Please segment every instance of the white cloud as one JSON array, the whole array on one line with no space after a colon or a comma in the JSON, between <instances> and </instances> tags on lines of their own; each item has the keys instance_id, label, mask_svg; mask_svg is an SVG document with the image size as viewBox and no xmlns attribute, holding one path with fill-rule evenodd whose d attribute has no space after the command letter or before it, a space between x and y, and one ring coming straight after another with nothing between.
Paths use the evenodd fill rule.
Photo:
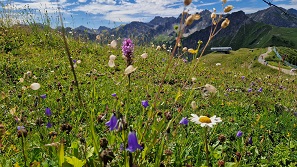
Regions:
<instances>
[{"instance_id":1,"label":"white cloud","mask_svg":"<svg viewBox=\"0 0 297 167\"><path fill-rule=\"evenodd\" d=\"M84 3L88 0L78 0L79 3Z\"/></svg>"},{"instance_id":2,"label":"white cloud","mask_svg":"<svg viewBox=\"0 0 297 167\"><path fill-rule=\"evenodd\" d=\"M123 0L119 2L119 5L110 4L111 0L97 0L91 3L83 5L78 6L72 9L73 11L77 11L89 13L96 15L99 14L103 15L102 18L108 20L118 22L122 22L141 21L146 22L151 20L154 16L159 15L165 17L174 16L178 16L183 10L183 2L179 0L137 0L133 3ZM194 10L194 7L191 8Z\"/></svg>"}]
</instances>

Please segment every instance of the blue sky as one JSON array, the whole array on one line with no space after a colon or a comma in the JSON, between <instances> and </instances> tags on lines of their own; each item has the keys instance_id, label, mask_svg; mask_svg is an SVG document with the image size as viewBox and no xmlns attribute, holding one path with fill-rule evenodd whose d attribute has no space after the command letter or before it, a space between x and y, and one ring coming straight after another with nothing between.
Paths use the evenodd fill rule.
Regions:
<instances>
[{"instance_id":1,"label":"blue sky","mask_svg":"<svg viewBox=\"0 0 297 167\"><path fill-rule=\"evenodd\" d=\"M176 17L183 11L183 0L57 0L0 0L0 2L4 4L3 10L11 15L17 20L34 20L38 22L44 22L44 13L47 13L51 21L52 28L60 25L57 20L58 16L58 6L60 6L64 21L65 26L74 28L82 25L87 27L96 29L100 26L106 26L112 28L134 21L148 22L156 16L169 17L171 16ZM252 13L266 8L269 6L261 0L228 0L226 5L233 5L235 9L231 12L242 10L246 13ZM192 4L187 7L189 13L195 13L207 9L211 11L216 8L217 12L222 11L222 4L221 0L193 0ZM274 4L287 9L292 8L297 9L297 0L267 0Z\"/></svg>"}]
</instances>

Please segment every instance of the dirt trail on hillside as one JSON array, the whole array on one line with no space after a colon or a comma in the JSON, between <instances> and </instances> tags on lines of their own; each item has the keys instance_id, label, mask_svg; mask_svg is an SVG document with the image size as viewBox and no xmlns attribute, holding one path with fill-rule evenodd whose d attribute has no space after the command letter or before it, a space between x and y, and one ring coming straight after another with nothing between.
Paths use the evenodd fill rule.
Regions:
<instances>
[{"instance_id":1,"label":"dirt trail on hillside","mask_svg":"<svg viewBox=\"0 0 297 167\"><path fill-rule=\"evenodd\" d=\"M264 65L265 65L265 58L269 56L268 54L272 51L272 47L268 47L268 49L266 53L260 55L258 59L258 62ZM297 74L296 72L292 72L291 70L280 68L281 71L286 74L291 75L297 75ZM274 69L279 70L279 67L274 66L267 64L267 66Z\"/></svg>"}]
</instances>

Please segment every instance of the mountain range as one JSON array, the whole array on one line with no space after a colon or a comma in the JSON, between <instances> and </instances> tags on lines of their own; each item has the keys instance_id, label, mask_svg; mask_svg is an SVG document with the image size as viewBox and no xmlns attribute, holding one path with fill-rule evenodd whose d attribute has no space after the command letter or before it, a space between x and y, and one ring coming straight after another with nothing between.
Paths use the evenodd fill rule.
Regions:
<instances>
[{"instance_id":1,"label":"mountain range","mask_svg":"<svg viewBox=\"0 0 297 167\"><path fill-rule=\"evenodd\" d=\"M242 11L235 12L225 15L224 17L230 20L229 26L218 33L212 41L209 46L229 46L236 50L243 47L250 48L272 46L285 46L293 48L297 48L297 10L293 9L288 9L288 10L272 6L264 10L261 10L251 14L247 14ZM151 43L158 45L166 44L167 45L173 45L177 33L174 27L179 26L182 15L179 15L177 18L173 17L163 17L157 16L149 22L132 22L128 24L119 26L115 28L110 28L102 26L97 29L92 29L82 26L72 29L68 27L65 30L76 38L91 40L104 44L108 44L111 40L121 38L132 38L137 45L147 45ZM191 48L196 48L198 40L202 40L205 44L208 39L212 24L212 21L210 17L211 11L205 10L200 12L201 18L185 29L182 40L182 45Z\"/></svg>"}]
</instances>

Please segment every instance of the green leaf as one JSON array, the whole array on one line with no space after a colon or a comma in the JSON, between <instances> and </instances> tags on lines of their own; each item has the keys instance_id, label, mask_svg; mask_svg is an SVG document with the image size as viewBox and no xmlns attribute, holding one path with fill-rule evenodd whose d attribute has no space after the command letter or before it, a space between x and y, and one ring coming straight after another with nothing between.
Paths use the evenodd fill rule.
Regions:
<instances>
[{"instance_id":1,"label":"green leaf","mask_svg":"<svg viewBox=\"0 0 297 167\"><path fill-rule=\"evenodd\" d=\"M234 162L226 162L225 165L225 167L232 167L236 166L236 163Z\"/></svg>"},{"instance_id":2,"label":"green leaf","mask_svg":"<svg viewBox=\"0 0 297 167\"><path fill-rule=\"evenodd\" d=\"M89 158L93 155L94 151L94 147L93 147L91 148L87 151L86 159L87 158L88 159Z\"/></svg>"},{"instance_id":3,"label":"green leaf","mask_svg":"<svg viewBox=\"0 0 297 167\"><path fill-rule=\"evenodd\" d=\"M59 166L62 167L62 165L64 162L64 147L63 143L60 143L59 152L58 156L59 155L58 157L59 161Z\"/></svg>"},{"instance_id":4,"label":"green leaf","mask_svg":"<svg viewBox=\"0 0 297 167\"><path fill-rule=\"evenodd\" d=\"M75 167L81 167L86 163L85 159L84 161L80 160L74 156L70 157L65 157L65 158L67 162L68 163L74 166Z\"/></svg>"}]
</instances>

